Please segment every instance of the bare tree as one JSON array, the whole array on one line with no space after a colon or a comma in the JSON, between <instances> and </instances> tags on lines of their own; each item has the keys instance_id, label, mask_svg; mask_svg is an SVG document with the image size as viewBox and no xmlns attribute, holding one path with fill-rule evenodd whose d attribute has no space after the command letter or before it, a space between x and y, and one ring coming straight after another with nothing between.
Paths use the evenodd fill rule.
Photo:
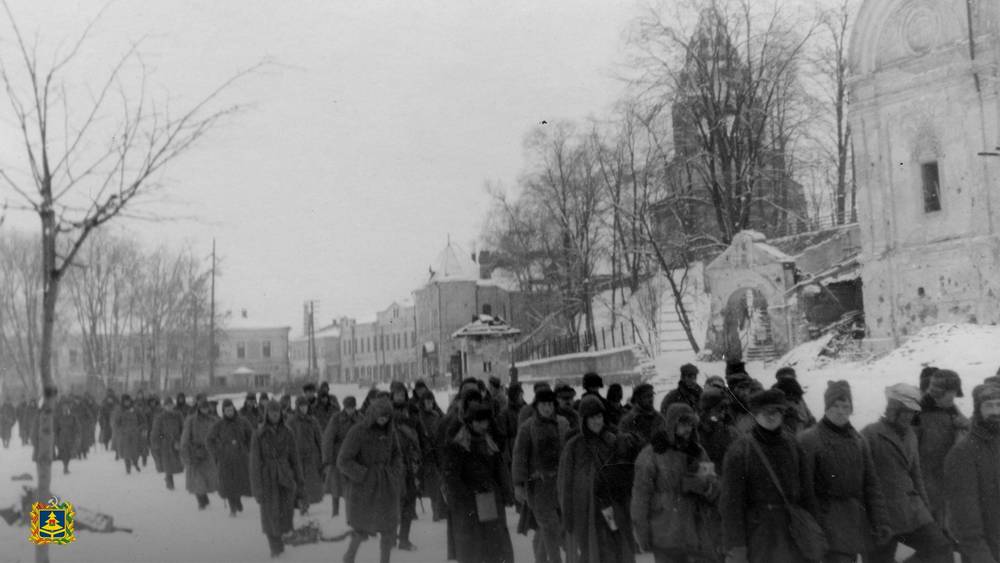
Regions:
<instances>
[{"instance_id":1,"label":"bare tree","mask_svg":"<svg viewBox=\"0 0 1000 563\"><path fill-rule=\"evenodd\" d=\"M91 88L87 104L78 110L67 70L77 61L97 19L91 22L65 53L58 53L49 64L39 54L36 43L28 43L6 1L2 4L15 44L15 54L9 58L0 56L0 77L24 147L23 159L18 167L5 166L0 172L4 187L17 195L20 203L11 207L36 214L40 222L42 303L39 351L39 375L43 398L37 449L38 492L40 499L50 496L53 441L53 402L57 392L52 373L53 333L61 284L85 242L99 227L131 211L140 198L162 187L156 180L158 173L190 149L236 107L213 109L222 93L249 71L237 73L188 109L177 114L150 99L137 45L112 62L105 76ZM48 562L47 545L36 548L36 561ZM133 78L130 71L138 67L138 78ZM25 171L20 175L14 172L15 168ZM135 83L131 90L124 85Z\"/></svg>"},{"instance_id":2,"label":"bare tree","mask_svg":"<svg viewBox=\"0 0 1000 563\"><path fill-rule=\"evenodd\" d=\"M22 388L31 391L36 390L38 352L40 347L41 280L40 255L37 244L23 233L7 232L0 239L0 360L4 381L12 380L16 376Z\"/></svg>"},{"instance_id":3,"label":"bare tree","mask_svg":"<svg viewBox=\"0 0 1000 563\"><path fill-rule=\"evenodd\" d=\"M633 64L638 72L633 85L640 94L671 109L676 157L672 164L677 183L691 185L689 197L707 208L702 222L713 221L718 238L726 245L738 231L752 227L773 231L759 211L765 208L785 209L782 190L797 188L787 177L773 178L786 155L774 152L788 142L776 142L771 120L776 115L812 31L796 32L788 18L776 4L764 10L759 2L747 0L695 0L685 4L687 12L669 17L663 10L652 9L637 21L631 41L637 54ZM698 20L694 28L684 28L683 21Z\"/></svg>"}]
</instances>

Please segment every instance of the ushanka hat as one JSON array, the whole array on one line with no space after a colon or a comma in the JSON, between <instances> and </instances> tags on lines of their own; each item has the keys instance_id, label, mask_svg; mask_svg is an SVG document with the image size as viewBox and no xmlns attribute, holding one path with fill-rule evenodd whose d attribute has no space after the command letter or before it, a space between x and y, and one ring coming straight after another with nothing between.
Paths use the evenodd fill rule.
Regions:
<instances>
[{"instance_id":1,"label":"ushanka hat","mask_svg":"<svg viewBox=\"0 0 1000 563\"><path fill-rule=\"evenodd\" d=\"M751 412L755 413L769 407L787 408L787 404L785 394L780 389L772 388L772 389L756 392L749 397L748 403L748 407Z\"/></svg>"},{"instance_id":2,"label":"ushanka hat","mask_svg":"<svg viewBox=\"0 0 1000 563\"><path fill-rule=\"evenodd\" d=\"M837 401L844 400L849 401L853 406L853 401L851 389L849 383L844 379L839 381L828 381L828 385L824 395L824 406L826 410L832 407Z\"/></svg>"}]
</instances>

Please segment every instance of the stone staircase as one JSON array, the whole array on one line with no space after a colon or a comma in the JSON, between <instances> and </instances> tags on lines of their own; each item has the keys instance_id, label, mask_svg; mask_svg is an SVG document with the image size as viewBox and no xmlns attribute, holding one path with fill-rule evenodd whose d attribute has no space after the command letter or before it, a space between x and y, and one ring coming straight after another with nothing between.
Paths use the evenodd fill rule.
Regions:
<instances>
[{"instance_id":1,"label":"stone staircase","mask_svg":"<svg viewBox=\"0 0 1000 563\"><path fill-rule=\"evenodd\" d=\"M774 345L773 341L771 324L769 315L758 315L753 321L757 325L750 339L750 343L744 351L744 360L749 361L756 361L769 362L778 359L780 355Z\"/></svg>"},{"instance_id":2,"label":"stone staircase","mask_svg":"<svg viewBox=\"0 0 1000 563\"><path fill-rule=\"evenodd\" d=\"M672 293L668 291L663 296L657 321L660 354L684 353L692 350L676 309ZM682 302L688 314L692 314L693 308L693 299L689 296L684 294Z\"/></svg>"}]
</instances>

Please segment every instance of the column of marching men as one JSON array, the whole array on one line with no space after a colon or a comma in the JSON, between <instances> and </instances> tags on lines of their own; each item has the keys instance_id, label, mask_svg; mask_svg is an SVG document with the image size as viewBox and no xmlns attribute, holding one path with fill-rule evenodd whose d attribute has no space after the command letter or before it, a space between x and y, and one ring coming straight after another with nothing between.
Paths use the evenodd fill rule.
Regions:
<instances>
[{"instance_id":1,"label":"column of marching men","mask_svg":"<svg viewBox=\"0 0 1000 563\"><path fill-rule=\"evenodd\" d=\"M344 562L353 562L365 539L377 536L380 561L387 562L393 549L418 550L409 533L418 513L446 523L447 558L464 563L514 562L511 533L531 534L535 562L633 562L637 552L651 552L657 562L892 562L900 542L915 550L910 561L951 562L957 552L966 563L1000 563L1000 372L973 389L974 413L967 419L953 403L963 395L961 378L954 371L929 367L920 372L919 386L900 383L887 387L884 415L858 432L851 424L854 397L847 381L830 381L824 393L824 413L818 422L803 402L803 391L792 368L780 368L770 389L749 375L741 362L727 364L725 377L709 376L699 386L696 366L682 365L679 383L656 408L651 384L635 385L626 404L621 385L610 385L604 397L602 377L593 373L583 375L581 396L567 383L535 383L532 404L526 404L520 383L503 388L499 380L465 379L444 412L427 385L393 382L388 392L371 389L360 406L348 395L341 406L326 384L305 386L298 397L248 394L240 410L227 398L219 407L200 393L191 406L183 393L165 399L109 393L99 405L89 394L67 396L56 402L55 456L68 474L71 460L85 458L97 440L122 460L126 473L146 469L150 457L172 491L175 475L184 471L186 487L202 510L209 506L209 493L218 492L234 518L243 510L242 497L252 496L260 506L261 526L273 557L279 556L293 531L294 511L304 514L331 494L334 517L344 508L349 531ZM16 424L22 444L37 444L37 409L25 399L15 406L8 396L0 407L0 436L6 449ZM517 522L508 522L506 507L516 507Z\"/></svg>"}]
</instances>

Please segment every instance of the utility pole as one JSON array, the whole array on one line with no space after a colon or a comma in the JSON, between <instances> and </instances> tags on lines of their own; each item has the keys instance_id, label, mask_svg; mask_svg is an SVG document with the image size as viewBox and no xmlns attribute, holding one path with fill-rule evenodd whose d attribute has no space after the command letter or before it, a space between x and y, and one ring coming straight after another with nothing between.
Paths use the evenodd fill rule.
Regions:
<instances>
[{"instance_id":1,"label":"utility pole","mask_svg":"<svg viewBox=\"0 0 1000 563\"><path fill-rule=\"evenodd\" d=\"M305 328L307 340L307 350L308 372L310 380L314 380L318 379L318 357L315 335L315 310L316 300L310 300L305 303Z\"/></svg>"},{"instance_id":2,"label":"utility pole","mask_svg":"<svg viewBox=\"0 0 1000 563\"><path fill-rule=\"evenodd\" d=\"M213 237L212 249L211 280L210 313L209 326L209 357L209 386L213 385L215 381L215 363L216 359L215 344L215 289L216 267L216 242Z\"/></svg>"}]
</instances>

